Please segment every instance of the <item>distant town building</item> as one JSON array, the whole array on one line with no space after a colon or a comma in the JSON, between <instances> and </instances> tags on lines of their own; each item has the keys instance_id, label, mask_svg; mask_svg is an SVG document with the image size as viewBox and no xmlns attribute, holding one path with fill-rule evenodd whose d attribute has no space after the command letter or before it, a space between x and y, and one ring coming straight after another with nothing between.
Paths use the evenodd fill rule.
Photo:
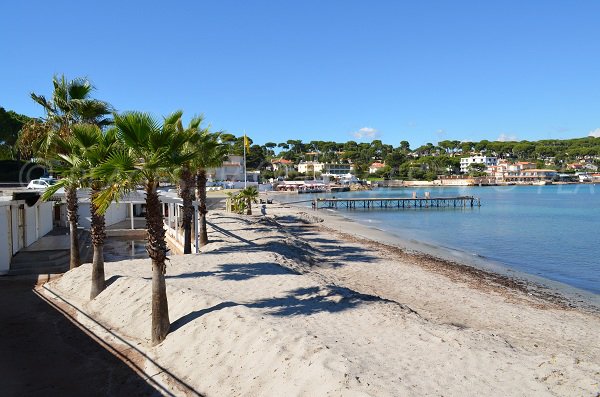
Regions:
<instances>
[{"instance_id":1,"label":"distant town building","mask_svg":"<svg viewBox=\"0 0 600 397\"><path fill-rule=\"evenodd\" d=\"M306 174L320 173L322 172L324 167L324 163L310 161L308 162L300 162L298 165L298 172Z\"/></svg>"},{"instance_id":2,"label":"distant town building","mask_svg":"<svg viewBox=\"0 0 600 397\"><path fill-rule=\"evenodd\" d=\"M534 169L536 168L536 164L531 162L517 162L509 166L509 171L518 171L518 172L529 169Z\"/></svg>"},{"instance_id":3,"label":"distant town building","mask_svg":"<svg viewBox=\"0 0 600 397\"><path fill-rule=\"evenodd\" d=\"M355 167L351 164L339 164L325 163L323 169L322 174L327 175L331 175L335 176L338 175L347 175L351 173Z\"/></svg>"},{"instance_id":4,"label":"distant town building","mask_svg":"<svg viewBox=\"0 0 600 397\"><path fill-rule=\"evenodd\" d=\"M214 181L243 181L244 177L244 169L243 156L229 155L227 159L223 162L221 166L213 169L209 169L207 173L210 179Z\"/></svg>"},{"instance_id":5,"label":"distant town building","mask_svg":"<svg viewBox=\"0 0 600 397\"><path fill-rule=\"evenodd\" d=\"M331 175L336 176L350 174L354 167L350 164L337 164L331 163L309 162L302 162L298 164L298 171L307 175L310 175L314 173L319 173L323 175Z\"/></svg>"},{"instance_id":6,"label":"distant town building","mask_svg":"<svg viewBox=\"0 0 600 397\"><path fill-rule=\"evenodd\" d=\"M463 173L469 173L469 167L474 164L483 164L487 167L493 166L497 165L497 157L481 156L471 156L469 157L465 157L461 158L460 165L460 171Z\"/></svg>"},{"instance_id":7,"label":"distant town building","mask_svg":"<svg viewBox=\"0 0 600 397\"><path fill-rule=\"evenodd\" d=\"M525 183L542 182L549 182L553 180L558 177L558 173L556 170L548 169L525 169L515 175L510 175L505 177L505 181L510 182L521 182Z\"/></svg>"},{"instance_id":8,"label":"distant town building","mask_svg":"<svg viewBox=\"0 0 600 397\"><path fill-rule=\"evenodd\" d=\"M271 161L272 170L274 171L278 171L282 169L286 170L286 172L294 168L294 164L293 161L281 158L277 159L275 159Z\"/></svg>"},{"instance_id":9,"label":"distant town building","mask_svg":"<svg viewBox=\"0 0 600 397\"><path fill-rule=\"evenodd\" d=\"M371 164L369 168L369 174L373 174L385 167L385 163L375 162Z\"/></svg>"}]
</instances>

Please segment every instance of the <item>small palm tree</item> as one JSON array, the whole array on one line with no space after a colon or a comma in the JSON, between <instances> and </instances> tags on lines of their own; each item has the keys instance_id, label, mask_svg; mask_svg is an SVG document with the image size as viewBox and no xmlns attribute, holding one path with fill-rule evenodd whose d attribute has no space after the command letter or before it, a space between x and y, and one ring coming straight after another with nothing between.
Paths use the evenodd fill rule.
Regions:
<instances>
[{"instance_id":1,"label":"small palm tree","mask_svg":"<svg viewBox=\"0 0 600 397\"><path fill-rule=\"evenodd\" d=\"M174 128L172 124L165 123L161 126L147 113L129 112L114 116L118 136L126 147L115 151L99 166L92 173L94 177L104 180L110 180L110 185L93 199L101 213L105 212L111 202L116 201L126 192L133 190L140 184L144 186L146 197L147 250L152 262L152 343L156 345L165 339L170 327L165 279L167 254L168 250L166 242L161 203L159 198L158 189L161 178L174 177L173 172L195 156L194 152L185 153L183 149L189 137Z\"/></svg>"},{"instance_id":2,"label":"small palm tree","mask_svg":"<svg viewBox=\"0 0 600 397\"><path fill-rule=\"evenodd\" d=\"M54 75L52 99L48 100L44 96L31 93L31 98L37 103L42 106L46 114L44 123L47 127L42 129L43 133L35 142L34 154L43 159L55 158L60 154L68 154L68 152L61 152L60 144L55 146L55 140L69 138L72 134L72 126L79 123L95 124L99 126L105 126L113 121L106 116L111 114L112 109L108 103L94 99L90 97L94 87L87 79L79 78L69 81L63 76L59 77ZM79 243L77 234L78 216L77 190L79 186L75 176L68 172L70 176L64 184L67 207L67 214L70 230L70 269L80 265Z\"/></svg>"},{"instance_id":3,"label":"small palm tree","mask_svg":"<svg viewBox=\"0 0 600 397\"><path fill-rule=\"evenodd\" d=\"M247 211L246 215L252 215L252 203L258 203L259 192L255 186L249 186L238 193L240 200L245 203L245 207Z\"/></svg>"}]
</instances>

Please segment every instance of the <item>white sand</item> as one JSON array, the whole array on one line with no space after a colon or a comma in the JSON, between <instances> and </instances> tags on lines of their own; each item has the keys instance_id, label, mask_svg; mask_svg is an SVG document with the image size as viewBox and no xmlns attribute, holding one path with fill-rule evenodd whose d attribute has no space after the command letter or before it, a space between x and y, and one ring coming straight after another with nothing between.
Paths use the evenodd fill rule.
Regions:
<instances>
[{"instance_id":1,"label":"white sand","mask_svg":"<svg viewBox=\"0 0 600 397\"><path fill-rule=\"evenodd\" d=\"M569 309L499 284L495 279L454 270L426 257L410 255L384 245L345 238L324 226L368 236L370 230L327 217L324 223L306 224L289 215L299 210L270 207L269 212L282 227L277 227L271 220L214 213L210 215L212 241L200 255L172 256L166 275L172 332L160 346L149 347L151 266L148 259L105 264L107 277L120 276L92 302L88 302L91 266L87 263L45 286L89 314L204 395L213 396L314 396L331 395L368 396L429 395L454 396L525 396L540 395L596 396L600 391L600 316L591 312Z\"/></svg>"}]
</instances>

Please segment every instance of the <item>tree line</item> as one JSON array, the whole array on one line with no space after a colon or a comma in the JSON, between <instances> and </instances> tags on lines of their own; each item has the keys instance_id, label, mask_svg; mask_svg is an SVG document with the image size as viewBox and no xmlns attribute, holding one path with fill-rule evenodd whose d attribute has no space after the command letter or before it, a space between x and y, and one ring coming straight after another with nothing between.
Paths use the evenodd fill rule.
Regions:
<instances>
[{"instance_id":1,"label":"tree line","mask_svg":"<svg viewBox=\"0 0 600 397\"><path fill-rule=\"evenodd\" d=\"M549 167L559 170L563 169L570 162L586 159L597 163L600 156L600 138L590 137L567 139L550 139L535 141L495 141L483 140L475 142L467 142L455 140L443 140L436 144L428 143L412 149L408 141L403 140L396 146L377 140L370 142L349 141L344 143L316 140L308 142L292 139L281 142L267 142L261 145L253 143L252 137L247 137L249 144L246 151L246 162L248 169L261 171L261 176L265 179L286 175L284 171L272 172L270 164L273 159L282 158L297 164L302 161L316 161L328 163L353 163L357 177L364 177L368 175L368 166L374 162L385 162L386 166L377 172L378 177L406 179L430 179L439 174L455 174L459 172L459 161L456 157L480 154L497 157L511 161L528 161L537 162L539 167ZM39 135L36 131L40 126L38 120L0 108L0 159L15 159L19 157L29 157L32 137ZM242 156L244 150L244 137L221 131L220 138L230 154ZM287 175L292 178L303 176L293 171Z\"/></svg>"},{"instance_id":2,"label":"tree line","mask_svg":"<svg viewBox=\"0 0 600 397\"><path fill-rule=\"evenodd\" d=\"M353 163L355 175L362 178L368 176L369 166L375 162L384 162L385 166L375 173L379 177L403 179L434 179L439 175L451 175L460 173L460 157L478 154L496 157L510 161L535 161L540 168L564 169L569 162L585 159L600 165L600 138L592 137L585 137L564 140L556 139L533 141L491 141L465 142L454 140L439 141L437 145L427 143L412 150L409 141L402 140L397 147L375 139L371 142L362 142L350 141L342 143L331 141L316 141L288 140L284 142L268 142L262 145L251 144L246 154L248 168L261 171L262 178L272 178L286 175L285 171L274 172L269 169L272 160L282 158L298 164L303 161L317 161L327 163ZM244 138L229 134L223 134L224 142L229 145L231 153L238 155L243 153ZM302 174L288 170L287 175L291 178L303 178Z\"/></svg>"}]
</instances>

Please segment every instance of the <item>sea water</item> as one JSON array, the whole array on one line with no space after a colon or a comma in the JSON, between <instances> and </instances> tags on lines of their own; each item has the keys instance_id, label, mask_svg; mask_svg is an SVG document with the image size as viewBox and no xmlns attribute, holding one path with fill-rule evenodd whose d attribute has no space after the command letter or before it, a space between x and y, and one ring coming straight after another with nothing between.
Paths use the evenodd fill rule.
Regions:
<instances>
[{"instance_id":1,"label":"sea water","mask_svg":"<svg viewBox=\"0 0 600 397\"><path fill-rule=\"evenodd\" d=\"M281 196L283 202L322 197L412 197L413 191L421 198L429 191L431 197L473 196L481 198L481 206L463 208L393 209L337 209L340 214L356 221L390 233L404 240L414 240L459 251L500 263L512 269L562 283L600 295L600 185L574 185L518 186L397 188L382 188L366 191L330 194Z\"/></svg>"}]
</instances>

